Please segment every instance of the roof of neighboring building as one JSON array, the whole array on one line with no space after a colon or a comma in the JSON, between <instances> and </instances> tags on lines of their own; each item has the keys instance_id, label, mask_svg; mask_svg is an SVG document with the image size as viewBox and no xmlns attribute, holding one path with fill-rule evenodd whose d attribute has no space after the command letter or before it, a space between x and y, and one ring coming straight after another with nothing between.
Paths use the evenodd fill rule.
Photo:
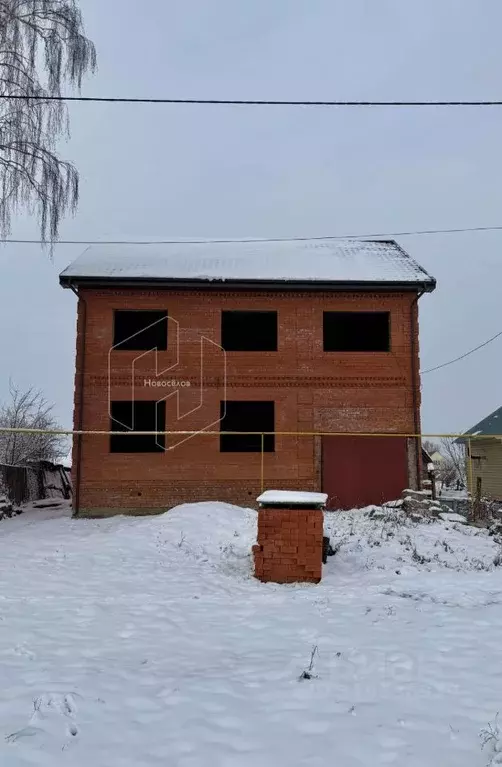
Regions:
<instances>
[{"instance_id":1,"label":"roof of neighboring building","mask_svg":"<svg viewBox=\"0 0 502 767\"><path fill-rule=\"evenodd\" d=\"M209 242L110 246L91 246L60 274L60 283L65 287L88 284L187 283L267 284L320 285L397 287L430 291L435 289L436 281L394 241L334 240Z\"/></svg>"},{"instance_id":2,"label":"roof of neighboring building","mask_svg":"<svg viewBox=\"0 0 502 767\"><path fill-rule=\"evenodd\" d=\"M465 432L463 436L474 436L478 437L485 436L498 436L502 435L502 407L500 407L466 432Z\"/></svg>"}]
</instances>

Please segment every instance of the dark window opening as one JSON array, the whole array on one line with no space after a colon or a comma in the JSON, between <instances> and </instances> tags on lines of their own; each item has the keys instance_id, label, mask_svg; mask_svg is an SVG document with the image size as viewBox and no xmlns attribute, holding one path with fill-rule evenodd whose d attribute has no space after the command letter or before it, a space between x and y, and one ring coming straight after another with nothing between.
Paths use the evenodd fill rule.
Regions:
<instances>
[{"instance_id":1,"label":"dark window opening","mask_svg":"<svg viewBox=\"0 0 502 767\"><path fill-rule=\"evenodd\" d=\"M143 435L130 433L140 431L165 431L166 413L166 401L113 401L111 407L110 431L124 431L124 435L110 435L110 453L143 453L162 452L165 446L165 434L149 435Z\"/></svg>"},{"instance_id":2,"label":"dark window opening","mask_svg":"<svg viewBox=\"0 0 502 767\"><path fill-rule=\"evenodd\" d=\"M222 401L220 407L220 432L273 432L275 428L274 401ZM262 434L222 434L220 436L220 452L262 452ZM263 438L263 452L275 452L275 434L265 434Z\"/></svg>"},{"instance_id":3,"label":"dark window opening","mask_svg":"<svg viewBox=\"0 0 502 767\"><path fill-rule=\"evenodd\" d=\"M114 310L114 333L113 346L120 350L148 351L152 349L167 350L167 333L168 315L167 310L155 311L145 310Z\"/></svg>"},{"instance_id":4,"label":"dark window opening","mask_svg":"<svg viewBox=\"0 0 502 767\"><path fill-rule=\"evenodd\" d=\"M277 341L278 337L277 324L277 311L221 311L221 344L225 351L277 351Z\"/></svg>"},{"instance_id":5,"label":"dark window opening","mask_svg":"<svg viewBox=\"0 0 502 767\"><path fill-rule=\"evenodd\" d=\"M323 327L324 351L333 352L388 352L390 348L390 312L334 312L326 311L323 317Z\"/></svg>"}]
</instances>

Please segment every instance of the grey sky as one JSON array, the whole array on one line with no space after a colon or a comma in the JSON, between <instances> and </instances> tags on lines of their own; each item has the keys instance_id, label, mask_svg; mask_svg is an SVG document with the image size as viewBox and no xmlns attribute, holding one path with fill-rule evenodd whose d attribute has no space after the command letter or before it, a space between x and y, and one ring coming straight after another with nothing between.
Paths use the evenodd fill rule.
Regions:
<instances>
[{"instance_id":1,"label":"grey sky","mask_svg":"<svg viewBox=\"0 0 502 767\"><path fill-rule=\"evenodd\" d=\"M307 236L502 224L501 149L502 109L316 109L76 104L71 106L72 138L60 151L77 165L81 174L81 201L77 217L62 224L63 238ZM500 46L502 7L497 0L424 0L413 4L395 0L256 0L247 3L223 0L150 1L146 4L125 0L81 0L88 33L98 47L100 73L84 85L86 95L311 99L487 99L500 97L502 62ZM71 426L76 297L58 287L58 273L84 248L58 245L53 262L36 246L9 246L0 249L0 398L5 397L10 375L22 386L38 385L55 404L62 424ZM501 330L502 233L402 237L398 240L438 281L438 291L421 299L421 361L424 369L456 356ZM424 432L463 431L502 404L502 338L463 362L424 377L422 418ZM36 226L27 216L16 220L13 236L37 236Z\"/></svg>"}]
</instances>

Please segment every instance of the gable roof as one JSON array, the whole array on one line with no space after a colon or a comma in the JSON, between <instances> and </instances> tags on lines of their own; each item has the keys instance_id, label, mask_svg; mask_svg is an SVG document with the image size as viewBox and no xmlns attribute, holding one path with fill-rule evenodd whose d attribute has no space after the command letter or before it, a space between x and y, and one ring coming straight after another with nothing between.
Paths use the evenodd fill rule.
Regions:
<instances>
[{"instance_id":1,"label":"gable roof","mask_svg":"<svg viewBox=\"0 0 502 767\"><path fill-rule=\"evenodd\" d=\"M498 436L502 435L502 407L500 407L466 432L465 432L463 436L474 436L478 437L485 436L489 437L492 436Z\"/></svg>"},{"instance_id":2,"label":"gable roof","mask_svg":"<svg viewBox=\"0 0 502 767\"><path fill-rule=\"evenodd\" d=\"M348 240L310 240L288 241L224 241L112 246L103 245L90 247L59 275L62 287L70 287L81 284L130 284L161 283L165 284L222 283L250 285L278 284L282 286L319 285L357 287L392 287L431 291L435 289L436 281L394 241Z\"/></svg>"}]
</instances>

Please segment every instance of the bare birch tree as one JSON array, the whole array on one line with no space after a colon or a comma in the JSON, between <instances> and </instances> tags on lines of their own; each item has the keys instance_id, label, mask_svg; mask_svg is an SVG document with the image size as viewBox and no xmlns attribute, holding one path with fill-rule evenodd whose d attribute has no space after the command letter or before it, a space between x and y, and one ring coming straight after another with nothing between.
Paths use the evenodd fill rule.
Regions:
<instances>
[{"instance_id":1,"label":"bare birch tree","mask_svg":"<svg viewBox=\"0 0 502 767\"><path fill-rule=\"evenodd\" d=\"M53 406L46 400L41 392L32 388L23 392L16 385L10 382L10 401L0 407L0 427L15 429L56 430L60 427L53 413ZM32 461L43 460L58 461L67 451L67 440L64 435L46 434L32 434L14 431L6 433L0 431L0 463L15 466L23 466Z\"/></svg>"},{"instance_id":2,"label":"bare birch tree","mask_svg":"<svg viewBox=\"0 0 502 767\"><path fill-rule=\"evenodd\" d=\"M56 143L61 136L70 136L67 108L63 101L50 101L47 97L61 97L64 84L80 87L85 73L96 70L96 54L94 45L84 34L82 15L75 0L0 0L0 234L5 237L10 231L13 213L23 207L38 218L42 240L53 242L57 239L61 218L69 212L75 212L79 196L79 179L77 171L71 163L61 160L56 153Z\"/></svg>"}]
</instances>

